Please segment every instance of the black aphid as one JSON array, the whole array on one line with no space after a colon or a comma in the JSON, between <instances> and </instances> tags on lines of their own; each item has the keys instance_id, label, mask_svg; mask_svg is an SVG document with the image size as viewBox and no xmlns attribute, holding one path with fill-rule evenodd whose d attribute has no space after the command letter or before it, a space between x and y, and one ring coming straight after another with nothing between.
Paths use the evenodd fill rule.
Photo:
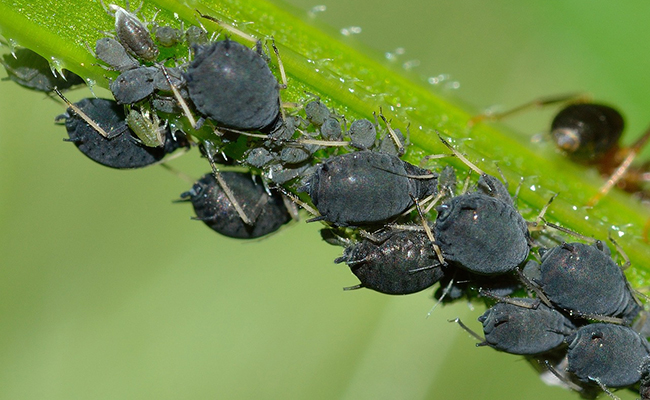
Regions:
<instances>
[{"instance_id":1,"label":"black aphid","mask_svg":"<svg viewBox=\"0 0 650 400\"><path fill-rule=\"evenodd\" d=\"M105 38L101 38L96 41L95 52L96 57L108 65L112 69L119 71L125 71L136 68L140 66L139 62L127 52L125 48L116 39L106 37Z\"/></svg>"},{"instance_id":2,"label":"black aphid","mask_svg":"<svg viewBox=\"0 0 650 400\"><path fill-rule=\"evenodd\" d=\"M613 260L609 248L599 240L591 245L580 243L565 243L547 250L540 250L542 262L540 266L540 278L537 282L548 299L559 308L590 316L601 316L618 317L630 321L637 315L640 308L629 289L626 279L621 269Z\"/></svg>"},{"instance_id":3,"label":"black aphid","mask_svg":"<svg viewBox=\"0 0 650 400\"><path fill-rule=\"evenodd\" d=\"M350 137L352 146L358 149L365 150L369 149L373 147L377 138L377 133L375 125L370 121L366 119L360 119L352 122L348 133Z\"/></svg>"},{"instance_id":4,"label":"black aphid","mask_svg":"<svg viewBox=\"0 0 650 400\"><path fill-rule=\"evenodd\" d=\"M146 61L152 62L156 60L159 53L159 50L146 27L134 14L114 4L108 5L115 17L115 32L118 40L131 55Z\"/></svg>"},{"instance_id":5,"label":"black aphid","mask_svg":"<svg viewBox=\"0 0 650 400\"><path fill-rule=\"evenodd\" d=\"M305 105L305 111L306 119L312 124L317 127L320 127L324 123L326 119L330 117L330 112L326 105L320 102L320 100L315 100L310 102Z\"/></svg>"},{"instance_id":6,"label":"black aphid","mask_svg":"<svg viewBox=\"0 0 650 400\"><path fill-rule=\"evenodd\" d=\"M151 95L154 91L154 78L159 68L142 66L137 68L128 70L121 73L114 81L110 83L110 89L113 95L119 104L133 104Z\"/></svg>"},{"instance_id":7,"label":"black aphid","mask_svg":"<svg viewBox=\"0 0 650 400\"><path fill-rule=\"evenodd\" d=\"M154 35L159 44L165 47L170 47L180 43L183 41L184 37L182 30L168 26L156 26L153 30Z\"/></svg>"},{"instance_id":8,"label":"black aphid","mask_svg":"<svg viewBox=\"0 0 650 400\"><path fill-rule=\"evenodd\" d=\"M567 355L568 359L568 371L572 373L581 381L587 383L598 383L610 388L626 387L637 383L641 377L641 367L650 353L650 346L647 340L628 327L604 323L595 323L578 328L567 340L569 344Z\"/></svg>"},{"instance_id":9,"label":"black aphid","mask_svg":"<svg viewBox=\"0 0 650 400\"><path fill-rule=\"evenodd\" d=\"M65 120L65 124L69 137L68 141L73 142L82 153L96 162L109 167L121 169L139 168L159 162L168 154L188 144L183 140L177 141L167 128L165 132L166 138L164 147L148 147L140 145L126 123L123 107L118 105L115 101L95 98L81 100L75 104L78 108L109 134L109 138L105 137L72 110L68 109L66 113L57 117L57 120Z\"/></svg>"},{"instance_id":10,"label":"black aphid","mask_svg":"<svg viewBox=\"0 0 650 400\"><path fill-rule=\"evenodd\" d=\"M313 220L324 220L339 226L353 226L381 224L395 218L414 205L413 198L421 199L437 192L437 175L403 161L396 156L369 151L359 151L329 158L318 165L314 174L308 178L305 185L301 190L307 192L321 215ZM424 175L429 177L420 179L415 177Z\"/></svg>"},{"instance_id":11,"label":"black aphid","mask_svg":"<svg viewBox=\"0 0 650 400\"><path fill-rule=\"evenodd\" d=\"M5 68L9 79L24 87L34 90L44 92L51 92L55 86L62 91L70 88L73 86L85 83L83 79L77 75L67 70L63 70L63 77L59 73L56 76L47 60L38 54L31 50L22 48L14 51L16 58L9 54L2 55L2 64Z\"/></svg>"},{"instance_id":12,"label":"black aphid","mask_svg":"<svg viewBox=\"0 0 650 400\"><path fill-rule=\"evenodd\" d=\"M507 303L497 303L477 319L482 323L485 336L485 344L498 350L513 354L526 355L535 355L547 352L561 346L565 340L574 330L575 326L569 319L559 312L534 299L526 298L515 299L523 305L518 305Z\"/></svg>"},{"instance_id":13,"label":"black aphid","mask_svg":"<svg viewBox=\"0 0 650 400\"><path fill-rule=\"evenodd\" d=\"M361 282L359 286L387 294L400 295L414 293L425 289L435 284L444 274L432 244L424 232L395 230L383 233L374 240L365 238L358 242L351 245L345 249L343 256L336 259L336 263L345 262Z\"/></svg>"},{"instance_id":14,"label":"black aphid","mask_svg":"<svg viewBox=\"0 0 650 400\"><path fill-rule=\"evenodd\" d=\"M434 235L446 261L477 274L490 275L502 274L512 271L526 260L530 249L528 228L525 221L517 211L505 187L498 179L484 174L479 178L478 191L457 196L437 207L438 214L434 230Z\"/></svg>"},{"instance_id":15,"label":"black aphid","mask_svg":"<svg viewBox=\"0 0 650 400\"><path fill-rule=\"evenodd\" d=\"M196 56L189 66L185 76L190 97L198 111L215 121L218 125L245 131L264 130L273 126L280 119L280 106L279 83L260 54L236 42L227 39L204 46L195 47Z\"/></svg>"},{"instance_id":16,"label":"black aphid","mask_svg":"<svg viewBox=\"0 0 650 400\"><path fill-rule=\"evenodd\" d=\"M206 174L187 192L181 193L181 198L191 201L198 219L217 232L229 237L250 239L260 237L276 231L291 218L280 194L274 190L270 196L263 185L254 181L250 173L232 172L221 172L221 176L228 186L248 217L252 220L252 225L245 224L226 194L216 180L213 174Z\"/></svg>"}]
</instances>

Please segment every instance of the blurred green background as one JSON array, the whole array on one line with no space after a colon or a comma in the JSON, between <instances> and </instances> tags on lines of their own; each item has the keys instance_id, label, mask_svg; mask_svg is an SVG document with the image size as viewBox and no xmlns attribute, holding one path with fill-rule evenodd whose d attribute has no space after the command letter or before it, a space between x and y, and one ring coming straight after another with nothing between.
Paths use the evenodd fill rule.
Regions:
<instances>
[{"instance_id":1,"label":"blurred green background","mask_svg":"<svg viewBox=\"0 0 650 400\"><path fill-rule=\"evenodd\" d=\"M274 399L576 399L577 394L544 385L523 359L474 346L475 341L447 320L458 316L478 330L476 318L482 311L463 304L437 309L429 319L424 318L433 303L431 290L404 297L391 297L364 290L344 293L340 288L358 283L345 267L331 262L342 250L320 242L317 225L295 224L264 240L245 242L221 238L200 223L190 220L191 206L170 203L191 185L158 167L137 171L114 171L90 162L70 144L61 141L66 131L52 122L65 108L40 94L24 90L10 82L2 82L0 152L0 399L246 399L253 398ZM628 120L628 142L645 128L648 121L650 75L648 19L650 4L644 1L547 1L543 2L444 0L409 2L387 1L291 0L298 13L309 19L308 10L322 3L328 7L313 20L353 46L370 47L378 57L400 69L405 62L420 62L408 73L425 83L429 77L450 76L431 89L480 109L497 103L509 108L539 96L582 91L621 108ZM526 113L506 122L530 136L547 128L554 109ZM196 178L208 170L194 151L171 164ZM338 30L360 25L362 33L345 38ZM406 50L394 62L383 56L401 46ZM71 95L74 99L88 96L87 90ZM624 398L636 398L632 394L618 392Z\"/></svg>"}]
</instances>

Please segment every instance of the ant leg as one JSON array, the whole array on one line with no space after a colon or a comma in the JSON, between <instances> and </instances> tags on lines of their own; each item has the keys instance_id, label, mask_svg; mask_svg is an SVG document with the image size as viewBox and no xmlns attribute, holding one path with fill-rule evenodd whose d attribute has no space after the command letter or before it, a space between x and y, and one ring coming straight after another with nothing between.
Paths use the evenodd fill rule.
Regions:
<instances>
[{"instance_id":1,"label":"ant leg","mask_svg":"<svg viewBox=\"0 0 650 400\"><path fill-rule=\"evenodd\" d=\"M473 117L468 121L467 126L471 127L477 123L480 123L484 121L495 121L504 119L513 115L531 108L539 108L559 103L584 103L590 101L590 96L579 93L573 93L569 94L538 98L500 113L483 113Z\"/></svg>"},{"instance_id":2,"label":"ant leg","mask_svg":"<svg viewBox=\"0 0 650 400\"><path fill-rule=\"evenodd\" d=\"M591 208L601 200L625 175L634 160L642 149L650 139L650 129L648 129L633 145L629 147L627 156L619 166L612 174L604 185L600 189L597 194L590 199L587 204Z\"/></svg>"}]
</instances>

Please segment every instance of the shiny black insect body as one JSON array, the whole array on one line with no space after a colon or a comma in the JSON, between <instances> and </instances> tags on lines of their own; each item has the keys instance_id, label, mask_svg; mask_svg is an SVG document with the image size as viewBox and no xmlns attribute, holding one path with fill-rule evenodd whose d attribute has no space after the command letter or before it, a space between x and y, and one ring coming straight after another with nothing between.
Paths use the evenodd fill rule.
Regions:
<instances>
[{"instance_id":1,"label":"shiny black insect body","mask_svg":"<svg viewBox=\"0 0 650 400\"><path fill-rule=\"evenodd\" d=\"M196 58L191 62L185 75L190 98L199 112L213 120L217 125L244 131L269 130L280 120L280 108L279 85L266 62L259 53L231 40L227 39L204 46L195 47Z\"/></svg>"},{"instance_id":2,"label":"shiny black insect body","mask_svg":"<svg viewBox=\"0 0 650 400\"><path fill-rule=\"evenodd\" d=\"M353 226L382 224L395 218L414 205L414 198L420 199L437 192L437 175L405 162L395 156L371 151L359 151L329 158L318 165L313 175L307 179L306 184L301 190L307 192L321 215L313 220L324 220L338 226Z\"/></svg>"},{"instance_id":3,"label":"shiny black insect body","mask_svg":"<svg viewBox=\"0 0 650 400\"><path fill-rule=\"evenodd\" d=\"M580 103L570 105L560 111L553 120L551 126L551 136L558 147L566 152L569 158L575 161L583 163L596 163L618 148L618 143L624 128L624 119L618 111L606 105L591 103Z\"/></svg>"},{"instance_id":4,"label":"shiny black insect body","mask_svg":"<svg viewBox=\"0 0 650 400\"><path fill-rule=\"evenodd\" d=\"M594 323L579 328L566 340L569 344L567 353L568 361L568 371L572 373L581 381L585 383L597 383L612 388L626 387L637 383L641 378L641 367L650 353L650 346L647 340L628 327L613 324L601 323Z\"/></svg>"},{"instance_id":5,"label":"shiny black insect body","mask_svg":"<svg viewBox=\"0 0 650 400\"><path fill-rule=\"evenodd\" d=\"M425 289L433 285L443 276L444 272L435 252L432 244L424 232L395 230L386 232L373 239L364 238L360 241L349 246L345 250L343 256L336 259L336 263L345 262L361 282L359 286L387 294L400 295L414 293Z\"/></svg>"},{"instance_id":6,"label":"shiny black insect body","mask_svg":"<svg viewBox=\"0 0 650 400\"><path fill-rule=\"evenodd\" d=\"M523 298L518 300L525 306L506 303L497 303L486 311L479 319L483 326L485 337L485 344L498 350L513 354L526 355L538 355L552 350L562 345L565 340L575 329L575 325L569 319L559 312L534 299Z\"/></svg>"},{"instance_id":7,"label":"shiny black insect body","mask_svg":"<svg viewBox=\"0 0 650 400\"><path fill-rule=\"evenodd\" d=\"M504 185L494 177L484 174L479 179L478 191L457 196L437 207L438 214L434 230L434 235L446 260L452 264L477 274L488 275L502 274L512 271L526 260L530 248L528 228L525 221L515 208L513 202Z\"/></svg>"},{"instance_id":8,"label":"shiny black insect body","mask_svg":"<svg viewBox=\"0 0 650 400\"><path fill-rule=\"evenodd\" d=\"M597 240L593 245L589 245L581 243L565 243L547 250L540 250L542 262L540 266L540 278L538 283L544 293L552 303L561 309L568 310L574 313L595 317L600 316L615 317L630 321L638 314L640 308L628 287L627 281L622 271L612 258L608 247Z\"/></svg>"},{"instance_id":9,"label":"shiny black insect body","mask_svg":"<svg viewBox=\"0 0 650 400\"><path fill-rule=\"evenodd\" d=\"M245 224L223 189L212 174L206 174L188 191L181 194L181 198L191 201L198 219L217 232L230 237L247 239L260 237L274 232L291 219L290 215L280 194L274 191L269 194L261 183L254 181L251 173L231 172L222 172L221 176L250 220L252 224Z\"/></svg>"},{"instance_id":10,"label":"shiny black insect body","mask_svg":"<svg viewBox=\"0 0 650 400\"><path fill-rule=\"evenodd\" d=\"M68 109L66 113L57 117L57 121L64 120L70 143L74 143L81 152L94 161L111 168L124 169L139 168L159 162L168 154L189 144L182 138L174 138L169 129L165 130L165 144L161 147L148 147L139 144L136 137L129 128L126 122L123 107L118 105L115 101L95 98L81 100L74 104L98 125L108 133L110 137L105 137L72 110Z\"/></svg>"}]
</instances>

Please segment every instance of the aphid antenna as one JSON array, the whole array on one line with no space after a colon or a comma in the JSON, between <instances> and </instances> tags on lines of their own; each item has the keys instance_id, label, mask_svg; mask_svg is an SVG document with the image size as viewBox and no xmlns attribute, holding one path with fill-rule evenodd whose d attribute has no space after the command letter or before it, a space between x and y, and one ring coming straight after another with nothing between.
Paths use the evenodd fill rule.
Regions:
<instances>
[{"instance_id":1,"label":"aphid antenna","mask_svg":"<svg viewBox=\"0 0 650 400\"><path fill-rule=\"evenodd\" d=\"M232 25L226 23L216 18L202 13L198 10L195 10L201 18L206 19L215 23L220 27L225 30L238 37L252 43L256 43L260 40L244 32Z\"/></svg>"},{"instance_id":2,"label":"aphid antenna","mask_svg":"<svg viewBox=\"0 0 650 400\"><path fill-rule=\"evenodd\" d=\"M501 120L526 110L533 108L539 108L560 103L583 103L591 101L591 97L583 93L572 93L568 94L558 95L538 98L505 111L497 113L487 112L474 116L467 122L467 126L471 127L476 124L486 121L496 121Z\"/></svg>"},{"instance_id":3,"label":"aphid antenna","mask_svg":"<svg viewBox=\"0 0 650 400\"><path fill-rule=\"evenodd\" d=\"M72 103L59 91L57 87L54 87L53 90L67 105L72 111L80 117L94 129L105 138L110 139L120 135L123 131L116 132L110 131L112 132L108 133L102 128L84 112L78 107Z\"/></svg>"},{"instance_id":4,"label":"aphid antenna","mask_svg":"<svg viewBox=\"0 0 650 400\"><path fill-rule=\"evenodd\" d=\"M443 144L452 151L455 156L457 157L465 164L471 169L480 175L485 175L485 172L484 172L474 164L469 161L466 157L452 146L449 142L442 138L442 137L436 129L436 133Z\"/></svg>"},{"instance_id":5,"label":"aphid antenna","mask_svg":"<svg viewBox=\"0 0 650 400\"><path fill-rule=\"evenodd\" d=\"M547 202L540 211L534 222L527 223L531 229L536 230L542 230L546 224L544 217L548 209L553 201L558 197L559 193L555 193Z\"/></svg>"},{"instance_id":6,"label":"aphid antenna","mask_svg":"<svg viewBox=\"0 0 650 400\"><path fill-rule=\"evenodd\" d=\"M419 165L422 169L426 165L427 161L434 159L439 159L451 157L456 157L456 155L452 153L453 154L437 154L424 156L420 161Z\"/></svg>"},{"instance_id":7,"label":"aphid antenna","mask_svg":"<svg viewBox=\"0 0 650 400\"><path fill-rule=\"evenodd\" d=\"M477 346L484 345L485 343L485 339L479 335L474 331L471 329L466 325L457 317L458 318L451 319L447 321L451 323L456 323L463 329L473 337L479 341L480 343L477 344Z\"/></svg>"},{"instance_id":8,"label":"aphid antenna","mask_svg":"<svg viewBox=\"0 0 650 400\"><path fill-rule=\"evenodd\" d=\"M440 248L436 243L434 236L430 228L427 220L420 206L419 200L415 196L411 195L412 200L415 204L416 208L421 220L421 222L425 232L431 243L439 261L442 266L448 265L443 256L442 252Z\"/></svg>"},{"instance_id":9,"label":"aphid antenna","mask_svg":"<svg viewBox=\"0 0 650 400\"><path fill-rule=\"evenodd\" d=\"M184 114L188 120L193 129L198 129L197 122L191 112L187 104L180 94L174 83L172 81L166 68L162 63L159 66L173 93Z\"/></svg>"},{"instance_id":10,"label":"aphid antenna","mask_svg":"<svg viewBox=\"0 0 650 400\"><path fill-rule=\"evenodd\" d=\"M509 187L509 183L503 172L499 166L497 162L494 162L495 166L500 176L501 177L505 187L507 190Z\"/></svg>"},{"instance_id":11,"label":"aphid antenna","mask_svg":"<svg viewBox=\"0 0 650 400\"><path fill-rule=\"evenodd\" d=\"M380 108L379 115L385 124L390 135L395 144L398 148L398 154L401 154L400 155L405 153L405 149L404 145L399 138L395 132L392 128L389 122L383 114L383 111L381 107Z\"/></svg>"},{"instance_id":12,"label":"aphid antenna","mask_svg":"<svg viewBox=\"0 0 650 400\"><path fill-rule=\"evenodd\" d=\"M290 192L280 185L272 187L279 191L284 195L290 199L304 209L309 213L315 217L306 221L311 222L319 221L323 219L320 215L319 212L296 196L296 195Z\"/></svg>"},{"instance_id":13,"label":"aphid antenna","mask_svg":"<svg viewBox=\"0 0 650 400\"><path fill-rule=\"evenodd\" d=\"M552 366L548 360L544 360L544 363L547 369L560 381L569 388L579 393L584 391L583 388L574 383L567 379L567 377L561 374L556 368Z\"/></svg>"},{"instance_id":14,"label":"aphid antenna","mask_svg":"<svg viewBox=\"0 0 650 400\"><path fill-rule=\"evenodd\" d=\"M504 296L500 296L492 292L492 291L481 288L478 288L478 292L481 296L489 298L495 300L499 302L513 305L518 307L530 309L537 309L540 301L539 299L536 303L531 303L521 300L526 298L516 298Z\"/></svg>"},{"instance_id":15,"label":"aphid antenna","mask_svg":"<svg viewBox=\"0 0 650 400\"><path fill-rule=\"evenodd\" d=\"M543 225L548 226L554 229L572 236L585 241L591 244L596 243L597 239L580 234L574 231L567 228L562 227L556 224L549 222L543 218L540 220L545 224Z\"/></svg>"},{"instance_id":16,"label":"aphid antenna","mask_svg":"<svg viewBox=\"0 0 650 400\"><path fill-rule=\"evenodd\" d=\"M615 400L620 400L620 398L615 395L608 389L606 385L603 384L599 378L589 376L588 378L592 381L596 383L604 393L605 393L610 397Z\"/></svg>"},{"instance_id":17,"label":"aphid antenna","mask_svg":"<svg viewBox=\"0 0 650 400\"><path fill-rule=\"evenodd\" d=\"M642 149L650 139L650 127L629 149L627 155L623 161L608 179L606 183L599 189L598 193L589 200L587 204L588 207L592 207L598 203L624 176L634 160Z\"/></svg>"},{"instance_id":18,"label":"aphid antenna","mask_svg":"<svg viewBox=\"0 0 650 400\"><path fill-rule=\"evenodd\" d=\"M619 267L623 270L627 269L631 264L631 260L630 259L624 250L614 238L612 235L611 229L609 229L608 232L608 239L614 246L617 251L621 256L625 262Z\"/></svg>"},{"instance_id":19,"label":"aphid antenna","mask_svg":"<svg viewBox=\"0 0 650 400\"><path fill-rule=\"evenodd\" d=\"M467 171L467 174L464 180L463 186L460 193L463 194L467 193L469 190L469 185L470 187L472 172L473 172L471 169Z\"/></svg>"},{"instance_id":20,"label":"aphid antenna","mask_svg":"<svg viewBox=\"0 0 650 400\"><path fill-rule=\"evenodd\" d=\"M271 45L276 56L276 57L278 64L278 68L281 76L282 84L280 85L280 89L286 89L288 86L288 82L286 72L280 56L279 51L275 43L275 40L273 36L271 36Z\"/></svg>"},{"instance_id":21,"label":"aphid antenna","mask_svg":"<svg viewBox=\"0 0 650 400\"><path fill-rule=\"evenodd\" d=\"M523 186L524 180L524 176L520 177L519 182L516 189L514 194L512 197L513 204L517 204L519 193L520 195L520 191Z\"/></svg>"}]
</instances>

